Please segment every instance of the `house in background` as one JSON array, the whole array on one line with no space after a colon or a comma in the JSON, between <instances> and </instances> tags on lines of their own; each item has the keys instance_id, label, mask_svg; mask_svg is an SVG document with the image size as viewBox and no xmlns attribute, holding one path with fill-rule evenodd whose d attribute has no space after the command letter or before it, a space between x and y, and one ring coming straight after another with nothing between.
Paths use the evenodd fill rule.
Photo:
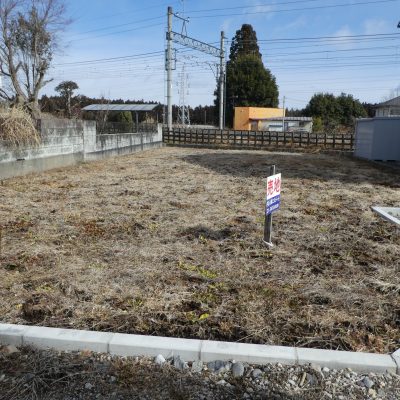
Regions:
<instances>
[{"instance_id":1,"label":"house in background","mask_svg":"<svg viewBox=\"0 0 400 400\"><path fill-rule=\"evenodd\" d=\"M400 115L400 96L387 101L386 101L375 106L375 111L376 109L375 116L378 117L399 117Z\"/></svg>"},{"instance_id":2,"label":"house in background","mask_svg":"<svg viewBox=\"0 0 400 400\"><path fill-rule=\"evenodd\" d=\"M261 131L272 131L283 132L283 130L288 131L297 131L312 132L313 121L311 117L285 117L285 110L281 108L240 107L235 107L234 124L234 130ZM283 128L283 124L286 126Z\"/></svg>"},{"instance_id":3,"label":"house in background","mask_svg":"<svg viewBox=\"0 0 400 400\"><path fill-rule=\"evenodd\" d=\"M257 131L268 131L283 132L283 123L285 126L284 132L288 132L300 131L305 132L312 132L313 124L313 119L310 117L285 117L283 120L283 116L279 118L273 117L271 118L259 118L251 119L252 130Z\"/></svg>"},{"instance_id":4,"label":"house in background","mask_svg":"<svg viewBox=\"0 0 400 400\"><path fill-rule=\"evenodd\" d=\"M285 111L281 108L272 108L250 107L235 107L234 116L234 130L246 130L248 131L257 129L253 129L255 126L253 121L257 119L264 118L268 118L279 117L281 120L284 115Z\"/></svg>"}]
</instances>

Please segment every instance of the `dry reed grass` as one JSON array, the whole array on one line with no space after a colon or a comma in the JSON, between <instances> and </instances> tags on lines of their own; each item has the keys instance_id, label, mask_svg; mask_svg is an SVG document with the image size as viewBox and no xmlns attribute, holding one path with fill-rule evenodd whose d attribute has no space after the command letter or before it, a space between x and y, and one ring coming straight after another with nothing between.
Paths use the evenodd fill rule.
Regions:
<instances>
[{"instance_id":1,"label":"dry reed grass","mask_svg":"<svg viewBox=\"0 0 400 400\"><path fill-rule=\"evenodd\" d=\"M34 146L40 144L40 136L36 128L35 122L29 114L23 109L19 107L14 107L8 108L2 107L0 110L0 141L4 141L7 146L13 147Z\"/></svg>"},{"instance_id":2,"label":"dry reed grass","mask_svg":"<svg viewBox=\"0 0 400 400\"><path fill-rule=\"evenodd\" d=\"M328 348L347 350L386 352L399 348L400 308L400 236L394 227L371 212L370 205L400 205L400 182L398 173L384 171L373 165L333 155L201 150L165 148L157 150L5 181L0 190L0 224L3 229L2 253L0 257L0 314L4 322L80 328L98 330ZM268 165L275 163L283 175L282 208L274 218L274 248L271 252L262 244L264 189Z\"/></svg>"}]
</instances>

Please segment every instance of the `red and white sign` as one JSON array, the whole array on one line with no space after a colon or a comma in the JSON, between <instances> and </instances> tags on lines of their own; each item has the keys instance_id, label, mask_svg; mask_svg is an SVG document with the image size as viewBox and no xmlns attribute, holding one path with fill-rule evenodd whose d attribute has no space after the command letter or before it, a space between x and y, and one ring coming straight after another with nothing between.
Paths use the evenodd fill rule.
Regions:
<instances>
[{"instance_id":1,"label":"red and white sign","mask_svg":"<svg viewBox=\"0 0 400 400\"><path fill-rule=\"evenodd\" d=\"M281 183L281 173L267 177L267 185L266 208L266 215L268 215L280 208L280 203Z\"/></svg>"}]
</instances>

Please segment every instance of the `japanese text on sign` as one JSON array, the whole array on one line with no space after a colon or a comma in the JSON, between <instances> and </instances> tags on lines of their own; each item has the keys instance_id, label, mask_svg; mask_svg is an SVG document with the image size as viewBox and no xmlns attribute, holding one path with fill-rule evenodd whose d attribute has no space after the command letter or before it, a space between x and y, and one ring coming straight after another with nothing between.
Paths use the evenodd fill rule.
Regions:
<instances>
[{"instance_id":1,"label":"japanese text on sign","mask_svg":"<svg viewBox=\"0 0 400 400\"><path fill-rule=\"evenodd\" d=\"M281 181L281 174L278 174L267 177L267 185L266 208L266 215L269 215L280 208L280 203Z\"/></svg>"}]
</instances>

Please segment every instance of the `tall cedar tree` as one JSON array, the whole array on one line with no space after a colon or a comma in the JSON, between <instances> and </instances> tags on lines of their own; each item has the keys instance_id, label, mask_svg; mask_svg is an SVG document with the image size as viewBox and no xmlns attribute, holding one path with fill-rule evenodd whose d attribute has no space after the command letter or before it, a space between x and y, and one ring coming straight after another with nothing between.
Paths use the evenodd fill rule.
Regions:
<instances>
[{"instance_id":1,"label":"tall cedar tree","mask_svg":"<svg viewBox=\"0 0 400 400\"><path fill-rule=\"evenodd\" d=\"M229 61L227 62L226 81L226 124L232 126L235 106L277 107L279 103L279 93L275 78L268 69L264 67L262 60L262 56L259 50L256 33L250 24L243 24L240 30L237 31L231 42ZM219 94L216 90L216 103L217 112L219 109Z\"/></svg>"}]
</instances>

